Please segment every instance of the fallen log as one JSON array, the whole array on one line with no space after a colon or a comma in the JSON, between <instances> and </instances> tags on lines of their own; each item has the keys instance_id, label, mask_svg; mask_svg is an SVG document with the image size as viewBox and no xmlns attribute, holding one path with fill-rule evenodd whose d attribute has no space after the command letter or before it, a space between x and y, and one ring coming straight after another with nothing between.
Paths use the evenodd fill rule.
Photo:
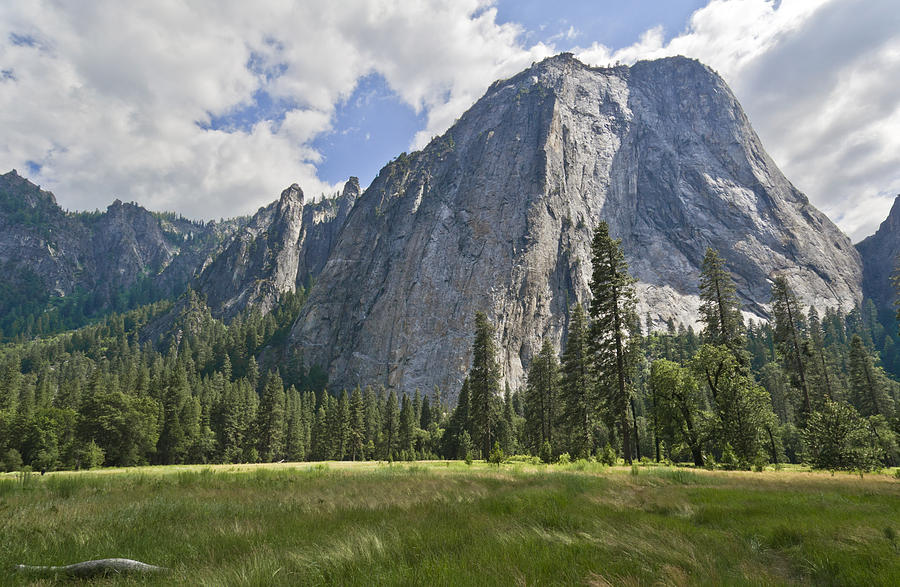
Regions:
<instances>
[{"instance_id":1,"label":"fallen log","mask_svg":"<svg viewBox=\"0 0 900 587\"><path fill-rule=\"evenodd\" d=\"M110 574L166 573L168 568L148 564L134 560L122 558L110 558L86 561L65 566L37 566L20 564L15 567L16 571L52 575L58 574L84 578Z\"/></svg>"}]
</instances>

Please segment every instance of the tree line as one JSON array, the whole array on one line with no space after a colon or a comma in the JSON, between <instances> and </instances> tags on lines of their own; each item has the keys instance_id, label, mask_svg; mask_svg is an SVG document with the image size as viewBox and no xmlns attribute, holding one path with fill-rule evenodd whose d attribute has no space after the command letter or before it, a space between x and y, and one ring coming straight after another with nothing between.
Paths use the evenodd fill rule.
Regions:
<instances>
[{"instance_id":1,"label":"tree line","mask_svg":"<svg viewBox=\"0 0 900 587\"><path fill-rule=\"evenodd\" d=\"M895 346L869 301L848 313L803 307L783 277L773 280L770 322L745 323L730 273L717 251L707 250L699 280L702 331L669 322L664 330L651 331L649 315L642 321L636 312L635 289L621 246L602 222L592 239L591 301L571 307L561 355L548 337L530 363L525 384L515 391L503 386L494 329L485 313L476 314L471 367L451 411L439 389L408 394L373 386L328 392L326 373L287 345L287 335L305 301L305 292L286 293L268 315L250 307L229 322L214 318L200 296L190 290L178 300L153 303L129 312L112 314L95 324L51 337L0 345L0 466L9 470L24 466L42 470L149 464L441 458L501 458L511 454L530 454L547 461L592 457L609 463L647 459L736 468L805 461L816 467L862 469L898 464L898 385L885 370Z\"/></svg>"},{"instance_id":2,"label":"tree line","mask_svg":"<svg viewBox=\"0 0 900 587\"><path fill-rule=\"evenodd\" d=\"M509 403L519 407L520 426L503 416L505 403L498 400L499 372L491 353L490 326L483 315L477 319L472 369L447 428L447 455L462 458L470 453L487 458L494 442L505 442L501 430L511 425L516 432L510 449L539 456L547 462L562 458L595 458L608 462L652 459L733 468L805 462L819 468L864 470L900 464L898 399L900 387L881 367L881 356L893 353L893 340L879 322L871 301L845 315L829 307L821 318L816 307L804 308L783 275L774 279L771 292L772 319L767 323L745 324L731 275L718 252L708 248L702 264L699 287L701 333L670 323L666 332L651 332L649 315L643 326L635 311L634 279L629 275L620 241L611 238L607 224L601 222L592 241L591 297L587 310L577 302L570 311L565 345L559 358L548 338L531 361L522 394Z\"/></svg>"}]
</instances>

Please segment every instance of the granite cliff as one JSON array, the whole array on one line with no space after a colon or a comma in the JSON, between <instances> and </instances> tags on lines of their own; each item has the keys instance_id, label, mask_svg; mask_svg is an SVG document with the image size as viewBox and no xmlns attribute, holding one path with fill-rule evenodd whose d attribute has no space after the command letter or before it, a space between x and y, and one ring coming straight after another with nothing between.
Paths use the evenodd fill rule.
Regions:
<instances>
[{"instance_id":1,"label":"granite cliff","mask_svg":"<svg viewBox=\"0 0 900 587\"><path fill-rule=\"evenodd\" d=\"M856 245L863 261L863 288L866 298L872 299L882 317L889 318L895 315L897 309L894 304L898 294L891 283L891 277L900 267L900 198L898 194L887 218L881 224L875 234L868 237Z\"/></svg>"},{"instance_id":2,"label":"granite cliff","mask_svg":"<svg viewBox=\"0 0 900 587\"><path fill-rule=\"evenodd\" d=\"M249 304L258 305L264 313L271 309L282 292L295 291L297 287L308 287L323 268L341 228L360 193L359 180L352 176L338 196L304 204L304 195L299 186L294 184L283 191L279 200L259 210L246 225L233 236L224 249L199 275L195 287L203 294L214 313L230 318Z\"/></svg>"},{"instance_id":3,"label":"granite cliff","mask_svg":"<svg viewBox=\"0 0 900 587\"><path fill-rule=\"evenodd\" d=\"M677 57L612 68L591 68L565 54L545 60L508 80L499 81L445 134L417 153L401 155L385 166L351 211L291 335L291 344L303 350L306 363L327 367L332 387L372 383L408 390L440 387L455 395L467 369L475 311L485 310L497 328L504 379L514 386L522 382L526 367L546 336L560 348L572 304L589 300L590 237L599 220L606 220L622 243L638 286L641 316L649 315L655 327L670 318L689 325L698 320L698 269L707 246L719 249L732 271L746 312L767 318L770 280L783 273L805 303L848 308L861 301L861 259L847 237L791 185L768 156L733 94L718 75L695 60Z\"/></svg>"}]
</instances>

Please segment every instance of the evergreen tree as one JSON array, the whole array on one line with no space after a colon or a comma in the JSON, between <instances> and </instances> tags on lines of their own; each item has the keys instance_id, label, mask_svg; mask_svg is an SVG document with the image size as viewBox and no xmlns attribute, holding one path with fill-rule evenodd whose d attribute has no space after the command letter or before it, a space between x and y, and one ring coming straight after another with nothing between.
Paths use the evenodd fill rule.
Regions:
<instances>
[{"instance_id":1,"label":"evergreen tree","mask_svg":"<svg viewBox=\"0 0 900 587\"><path fill-rule=\"evenodd\" d=\"M365 407L365 437L364 442L365 454L367 459L373 459L377 457L376 450L381 444L382 414L377 397L372 388L367 386L365 389L363 399Z\"/></svg>"},{"instance_id":2,"label":"evergreen tree","mask_svg":"<svg viewBox=\"0 0 900 587\"><path fill-rule=\"evenodd\" d=\"M351 425L351 421L350 400L347 391L343 390L337 406L336 431L335 429L336 440L335 444L336 448L335 453L335 457L339 460L343 460L347 458L350 451Z\"/></svg>"},{"instance_id":3,"label":"evergreen tree","mask_svg":"<svg viewBox=\"0 0 900 587\"><path fill-rule=\"evenodd\" d=\"M382 453L384 460L395 460L397 456L398 448L400 441L399 436L400 420L398 408L398 401L395 392L392 390L387 398L383 411L384 417L382 438L383 442Z\"/></svg>"},{"instance_id":4,"label":"evergreen tree","mask_svg":"<svg viewBox=\"0 0 900 587\"><path fill-rule=\"evenodd\" d=\"M428 395L425 395L422 400L421 415L420 413L419 427L424 430L428 430L431 424L434 420L430 400Z\"/></svg>"},{"instance_id":5,"label":"evergreen tree","mask_svg":"<svg viewBox=\"0 0 900 587\"><path fill-rule=\"evenodd\" d=\"M264 462L272 462L283 458L284 452L284 432L286 427L285 414L285 396L282 379L276 372L269 372L264 385L261 399L259 404L255 429L259 458Z\"/></svg>"},{"instance_id":6,"label":"evergreen tree","mask_svg":"<svg viewBox=\"0 0 900 587\"><path fill-rule=\"evenodd\" d=\"M414 392L413 405L413 416L415 424L418 426L421 421L422 417L422 413L423 405L422 395L417 387Z\"/></svg>"},{"instance_id":7,"label":"evergreen tree","mask_svg":"<svg viewBox=\"0 0 900 587\"><path fill-rule=\"evenodd\" d=\"M707 248L701 267L700 279L701 319L705 326L703 336L710 344L726 346L743 365L749 363L744 348L745 344L743 332L744 326L736 291L731 275L727 270L723 260L715 249Z\"/></svg>"},{"instance_id":8,"label":"evergreen tree","mask_svg":"<svg viewBox=\"0 0 900 587\"><path fill-rule=\"evenodd\" d=\"M634 280L628 273L628 268L621 247L621 241L612 239L607 224L602 221L595 232L592 244L592 276L590 284L592 295L590 310L592 321L590 332L593 366L597 376L601 394L613 419L617 420L621 431L624 456L626 463L632 463L632 431L629 415L632 391L629 384L628 343L628 327L634 321L635 307Z\"/></svg>"},{"instance_id":9,"label":"evergreen tree","mask_svg":"<svg viewBox=\"0 0 900 587\"><path fill-rule=\"evenodd\" d=\"M460 440L463 433L465 432L471 442L471 434L468 432L471 426L470 409L469 378L468 377L463 381L456 406L449 420L444 438L444 446L443 451L445 455L457 458L461 458Z\"/></svg>"},{"instance_id":10,"label":"evergreen tree","mask_svg":"<svg viewBox=\"0 0 900 587\"><path fill-rule=\"evenodd\" d=\"M894 412L893 403L888 391L888 381L882 370L874 365L872 358L859 335L854 335L851 341L849 370L850 368L850 401L862 416L883 415L887 418L891 418Z\"/></svg>"},{"instance_id":11,"label":"evergreen tree","mask_svg":"<svg viewBox=\"0 0 900 587\"><path fill-rule=\"evenodd\" d=\"M305 428L302 397L292 384L285 394L286 420L284 450L285 459L291 461L306 461L307 448L305 434Z\"/></svg>"},{"instance_id":12,"label":"evergreen tree","mask_svg":"<svg viewBox=\"0 0 900 587\"><path fill-rule=\"evenodd\" d=\"M190 397L190 391L186 371L183 364L179 362L164 393L162 404L163 412L163 424L157 446L157 454L161 464L183 463L191 440L187 434L190 423L183 420L187 414L185 409Z\"/></svg>"},{"instance_id":13,"label":"evergreen tree","mask_svg":"<svg viewBox=\"0 0 900 587\"><path fill-rule=\"evenodd\" d=\"M796 387L800 390L802 399L802 412L806 417L812 410L812 404L810 392L806 377L807 368L804 353L802 352L804 335L806 327L805 321L801 306L794 293L783 276L777 276L774 281L772 288L772 309L775 324L774 331L774 339L784 359L787 372L792 374Z\"/></svg>"},{"instance_id":14,"label":"evergreen tree","mask_svg":"<svg viewBox=\"0 0 900 587\"><path fill-rule=\"evenodd\" d=\"M512 404L512 393L508 383L506 383L499 414L497 432L497 441L495 441L495 446L499 445L502 452L508 455L514 453L517 446L516 430L515 425L515 416Z\"/></svg>"},{"instance_id":15,"label":"evergreen tree","mask_svg":"<svg viewBox=\"0 0 900 587\"><path fill-rule=\"evenodd\" d=\"M500 369L496 357L497 351L493 338L494 330L484 313L478 312L475 317L476 329L473 347L473 362L469 377L470 409L471 428L470 432L474 446L486 457L489 453L496 435L498 398L500 391Z\"/></svg>"},{"instance_id":16,"label":"evergreen tree","mask_svg":"<svg viewBox=\"0 0 900 587\"><path fill-rule=\"evenodd\" d=\"M593 440L592 435L596 405L593 381L591 375L591 357L589 347L590 342L587 321L582 305L576 303L571 312L566 343L562 357L560 391L562 410L560 425L568 437L568 450L573 454L592 453Z\"/></svg>"},{"instance_id":17,"label":"evergreen tree","mask_svg":"<svg viewBox=\"0 0 900 587\"><path fill-rule=\"evenodd\" d=\"M527 382L525 390L525 424L526 444L533 454L537 454L545 441L552 445L554 441L554 430L556 423L556 407L558 394L559 366L555 352L549 340L545 338L540 351L532 360L527 376Z\"/></svg>"},{"instance_id":18,"label":"evergreen tree","mask_svg":"<svg viewBox=\"0 0 900 587\"><path fill-rule=\"evenodd\" d=\"M328 434L328 418L324 404L320 404L317 410L312 436L312 460L320 461L330 459L331 441Z\"/></svg>"},{"instance_id":19,"label":"evergreen tree","mask_svg":"<svg viewBox=\"0 0 900 587\"><path fill-rule=\"evenodd\" d=\"M825 342L825 335L816 308L810 305L808 316L808 336L805 347L806 363L808 367L808 374L807 378L811 389L821 390L825 399L833 400L835 396L833 387L834 379L830 362L826 357Z\"/></svg>"},{"instance_id":20,"label":"evergreen tree","mask_svg":"<svg viewBox=\"0 0 900 587\"><path fill-rule=\"evenodd\" d=\"M399 449L400 453L405 460L412 458L414 440L415 438L415 416L413 407L409 397L406 393L403 393L401 401L401 408L399 418Z\"/></svg>"},{"instance_id":21,"label":"evergreen tree","mask_svg":"<svg viewBox=\"0 0 900 587\"><path fill-rule=\"evenodd\" d=\"M354 389L350 398L350 425L348 457L354 461L365 459L364 448L366 436L365 415L365 407L361 390L358 385Z\"/></svg>"}]
</instances>

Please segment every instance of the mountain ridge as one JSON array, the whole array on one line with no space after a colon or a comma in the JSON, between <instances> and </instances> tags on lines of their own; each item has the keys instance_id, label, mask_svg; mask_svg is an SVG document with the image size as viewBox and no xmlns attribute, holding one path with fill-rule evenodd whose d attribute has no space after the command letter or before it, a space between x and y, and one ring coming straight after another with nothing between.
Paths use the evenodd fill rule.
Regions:
<instances>
[{"instance_id":1,"label":"mountain ridge","mask_svg":"<svg viewBox=\"0 0 900 587\"><path fill-rule=\"evenodd\" d=\"M641 318L657 329L671 320L687 325L697 324L699 264L707 245L718 249L731 268L746 315L765 319L771 278L784 273L804 303L848 309L862 300L863 260L848 238L786 179L768 155L728 86L714 71L694 60L678 57L607 68L586 66L569 53L551 57L505 80L499 80L446 132L419 151L400 155L385 165L364 193L352 177L338 196L308 203L296 183L246 221L232 222L213 248L185 255L152 244L153 219L162 224L162 216L116 200L104 213L63 214L51 193L30 188L22 201L38 212L50 215L93 248L109 252L127 248L130 253L97 273L122 269L125 275L177 273L179 288L190 286L203 295L213 314L229 318L250 304L268 312L284 292L312 286L309 299L294 325L284 352L299 350L305 364L326 367L333 385L379 384L409 392L438 386L455 394L468 367L474 312L485 309L497 326L504 377L512 386L520 385L530 359L545 337L561 349L572 304L589 300L590 234L603 218L622 244L637 282ZM0 238L0 261L16 247ZM39 269L49 262L44 257L27 255ZM30 234L26 242L44 247L48 242ZM69 295L73 290L65 281L56 294ZM112 279L107 296L123 283Z\"/></svg>"},{"instance_id":2,"label":"mountain ridge","mask_svg":"<svg viewBox=\"0 0 900 587\"><path fill-rule=\"evenodd\" d=\"M805 302L849 308L861 300L860 258L847 237L786 180L766 153L727 85L707 67L687 58L672 58L612 68L592 68L561 54L494 85L453 127L422 150L399 157L385 166L357 203L292 333L291 343L303 349L308 361L325 365L337 386L377 383L411 392L415 388L458 389L467 368L474 311L486 310L498 328L503 374L513 387L521 383L528 362L546 336L560 349L571 303L588 299L590 234L601 218L607 220L622 244L638 284L641 314L658 326L670 318L689 324L697 321L699 264L707 245L721 250L735 276L742 302L758 316L765 317L770 278L784 272Z\"/></svg>"}]
</instances>

